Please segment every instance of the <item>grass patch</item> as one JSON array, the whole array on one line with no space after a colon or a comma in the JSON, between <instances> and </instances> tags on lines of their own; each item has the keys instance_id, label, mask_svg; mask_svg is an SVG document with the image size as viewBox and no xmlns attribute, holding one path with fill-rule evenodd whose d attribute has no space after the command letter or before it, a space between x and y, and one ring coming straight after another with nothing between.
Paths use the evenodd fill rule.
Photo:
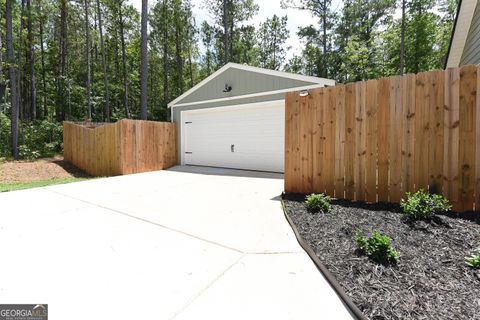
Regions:
<instances>
[{"instance_id":1,"label":"grass patch","mask_svg":"<svg viewBox=\"0 0 480 320\"><path fill-rule=\"evenodd\" d=\"M82 181L89 179L87 178L83 178L69 177L67 178L51 179L49 180L35 181L27 183L4 183L0 182L0 192L6 192L26 189L42 187L53 185L63 184Z\"/></svg>"}]
</instances>

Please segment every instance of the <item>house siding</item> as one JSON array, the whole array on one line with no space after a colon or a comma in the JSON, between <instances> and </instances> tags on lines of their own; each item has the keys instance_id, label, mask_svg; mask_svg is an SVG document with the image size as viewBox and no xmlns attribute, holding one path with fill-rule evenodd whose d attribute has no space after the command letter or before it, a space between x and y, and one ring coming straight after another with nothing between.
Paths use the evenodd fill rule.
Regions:
<instances>
[{"instance_id":1,"label":"house siding","mask_svg":"<svg viewBox=\"0 0 480 320\"><path fill-rule=\"evenodd\" d=\"M472 21L467 38L460 62L460 65L475 64L480 64L480 6L478 0L477 3Z\"/></svg>"},{"instance_id":2,"label":"house siding","mask_svg":"<svg viewBox=\"0 0 480 320\"><path fill-rule=\"evenodd\" d=\"M264 74L238 69L233 67L228 69L192 93L175 103L177 104L190 103L194 102L239 96L283 89L308 85L316 84L316 82L303 81L299 80ZM223 92L226 84L232 87L231 91L227 93Z\"/></svg>"}]
</instances>

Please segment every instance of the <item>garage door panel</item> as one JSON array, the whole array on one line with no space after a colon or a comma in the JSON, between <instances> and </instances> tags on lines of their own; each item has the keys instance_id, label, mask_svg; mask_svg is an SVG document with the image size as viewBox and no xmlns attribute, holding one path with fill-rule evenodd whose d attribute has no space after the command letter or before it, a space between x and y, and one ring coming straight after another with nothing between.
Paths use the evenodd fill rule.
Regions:
<instances>
[{"instance_id":1,"label":"garage door panel","mask_svg":"<svg viewBox=\"0 0 480 320\"><path fill-rule=\"evenodd\" d=\"M275 102L260 106L227 107L182 113L184 141L184 160L185 164L223 167L256 170L283 172L284 160L284 102ZM232 144L234 148L232 153Z\"/></svg>"}]
</instances>

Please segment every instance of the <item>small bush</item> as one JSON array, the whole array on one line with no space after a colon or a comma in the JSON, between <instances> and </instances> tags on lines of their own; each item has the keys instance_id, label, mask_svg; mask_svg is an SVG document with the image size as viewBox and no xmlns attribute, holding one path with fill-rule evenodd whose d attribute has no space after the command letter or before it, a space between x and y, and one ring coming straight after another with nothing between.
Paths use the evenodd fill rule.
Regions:
<instances>
[{"instance_id":1,"label":"small bush","mask_svg":"<svg viewBox=\"0 0 480 320\"><path fill-rule=\"evenodd\" d=\"M356 234L356 240L358 248L362 251L373 260L379 263L385 264L388 263L394 263L398 262L399 257L397 252L391 248L391 240L388 236L380 234L376 229L368 240L364 235L363 231L359 230Z\"/></svg>"},{"instance_id":2,"label":"small bush","mask_svg":"<svg viewBox=\"0 0 480 320\"><path fill-rule=\"evenodd\" d=\"M42 157L49 157L61 153L63 149L63 128L62 123L57 122L53 119L43 119L45 120L29 121L19 121L19 153L20 159L32 160ZM4 114L0 113L0 157L9 157L11 154L11 146L10 119Z\"/></svg>"},{"instance_id":3,"label":"small bush","mask_svg":"<svg viewBox=\"0 0 480 320\"><path fill-rule=\"evenodd\" d=\"M431 218L433 215L441 213L446 212L452 208L447 199L440 195L434 194L430 194L422 189L414 193L406 193L407 199L402 199L400 204L403 210L403 215L413 220L422 220Z\"/></svg>"},{"instance_id":4,"label":"small bush","mask_svg":"<svg viewBox=\"0 0 480 320\"><path fill-rule=\"evenodd\" d=\"M24 145L20 145L18 151L19 149L19 155L20 159L30 160L34 160L40 158L41 156L40 152L39 151L30 149L28 146Z\"/></svg>"},{"instance_id":5,"label":"small bush","mask_svg":"<svg viewBox=\"0 0 480 320\"><path fill-rule=\"evenodd\" d=\"M331 203L330 205L331 198L328 196L324 194L311 194L306 197L306 201L305 201L307 209L311 212L329 212L331 209Z\"/></svg>"},{"instance_id":6,"label":"small bush","mask_svg":"<svg viewBox=\"0 0 480 320\"><path fill-rule=\"evenodd\" d=\"M10 120L6 114L0 112L0 158L2 157L6 157L10 156L11 152L10 132L11 128L11 124Z\"/></svg>"},{"instance_id":7,"label":"small bush","mask_svg":"<svg viewBox=\"0 0 480 320\"><path fill-rule=\"evenodd\" d=\"M466 264L471 267L476 269L480 269L480 255L472 255L470 256L465 258Z\"/></svg>"}]
</instances>

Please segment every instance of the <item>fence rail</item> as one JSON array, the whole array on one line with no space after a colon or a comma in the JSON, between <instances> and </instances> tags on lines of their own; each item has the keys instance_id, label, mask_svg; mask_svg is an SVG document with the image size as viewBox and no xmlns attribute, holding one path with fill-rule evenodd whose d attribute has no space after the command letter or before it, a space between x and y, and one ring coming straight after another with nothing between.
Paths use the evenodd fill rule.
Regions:
<instances>
[{"instance_id":1,"label":"fence rail","mask_svg":"<svg viewBox=\"0 0 480 320\"><path fill-rule=\"evenodd\" d=\"M97 126L88 126L64 121L64 159L90 174L96 176L107 176L129 174L163 169L176 165L176 145L175 124L149 121L129 120L122 120L116 123Z\"/></svg>"},{"instance_id":2,"label":"fence rail","mask_svg":"<svg viewBox=\"0 0 480 320\"><path fill-rule=\"evenodd\" d=\"M334 197L371 202L399 202L406 192L422 188L442 194L449 199L457 211L480 210L480 66L469 65L464 67L391 77L311 90L308 96L301 96L299 91L286 94L286 128L285 191L290 192L324 192Z\"/></svg>"}]
</instances>

